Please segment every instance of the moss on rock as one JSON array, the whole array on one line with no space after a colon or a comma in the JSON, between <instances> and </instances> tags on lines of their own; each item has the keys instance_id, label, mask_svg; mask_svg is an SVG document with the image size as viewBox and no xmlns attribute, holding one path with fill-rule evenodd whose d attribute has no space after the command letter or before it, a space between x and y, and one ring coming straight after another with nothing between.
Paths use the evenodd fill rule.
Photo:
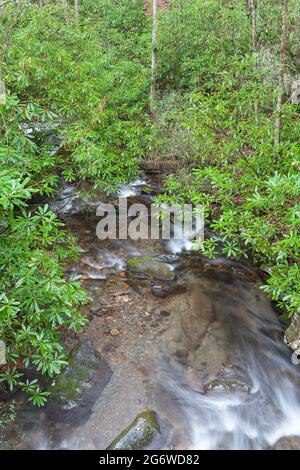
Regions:
<instances>
[{"instance_id":1,"label":"moss on rock","mask_svg":"<svg viewBox=\"0 0 300 470\"><path fill-rule=\"evenodd\" d=\"M151 410L147 410L149 411L144 411L138 415L131 425L126 428L107 448L107 450L137 450L142 449L148 446L153 441L155 437L160 436L160 427L157 418L156 413Z\"/></svg>"},{"instance_id":2,"label":"moss on rock","mask_svg":"<svg viewBox=\"0 0 300 470\"><path fill-rule=\"evenodd\" d=\"M70 358L70 362L63 373L57 377L53 384L51 397L48 404L51 413L50 414L54 419L63 420L70 416L73 420L76 415L81 417L89 412L92 406L109 381L112 374L110 367L97 351L93 347L91 341L87 341L80 344L73 351Z\"/></svg>"},{"instance_id":3,"label":"moss on rock","mask_svg":"<svg viewBox=\"0 0 300 470\"><path fill-rule=\"evenodd\" d=\"M130 258L128 261L127 266L128 271L137 272L142 273L149 276L164 280L173 280L177 277L172 267L165 263L160 260L150 256L143 256L141 257Z\"/></svg>"}]
</instances>

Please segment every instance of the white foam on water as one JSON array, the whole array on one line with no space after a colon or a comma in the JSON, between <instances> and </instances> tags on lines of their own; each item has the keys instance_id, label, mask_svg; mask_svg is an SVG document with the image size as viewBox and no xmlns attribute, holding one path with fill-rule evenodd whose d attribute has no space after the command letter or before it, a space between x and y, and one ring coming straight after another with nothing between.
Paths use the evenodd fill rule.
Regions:
<instances>
[{"instance_id":1,"label":"white foam on water","mask_svg":"<svg viewBox=\"0 0 300 470\"><path fill-rule=\"evenodd\" d=\"M232 391L228 393L207 393L194 392L182 371L178 380L178 371L166 370L158 376L158 380L180 407L188 426L185 432L189 434L189 448L197 450L235 450L268 449L277 442L280 438L290 436L300 436L300 366L293 365L291 361L291 354L280 338L274 339L276 335L269 334L280 330L277 321L263 317L263 312L247 310L248 319L232 310L231 319L226 317L225 321L231 321L236 335L232 342L238 353L239 366L251 387L251 393Z\"/></svg>"},{"instance_id":2,"label":"white foam on water","mask_svg":"<svg viewBox=\"0 0 300 470\"><path fill-rule=\"evenodd\" d=\"M140 188L145 185L147 184L146 180L139 179L127 185L120 185L118 190L117 193L119 197L126 197L124 198L133 197L139 195L141 192Z\"/></svg>"},{"instance_id":3,"label":"white foam on water","mask_svg":"<svg viewBox=\"0 0 300 470\"><path fill-rule=\"evenodd\" d=\"M188 238L184 238L180 240L171 239L166 242L167 249L172 253L174 254L178 254L183 252L184 251L191 251L193 248L193 241Z\"/></svg>"}]
</instances>

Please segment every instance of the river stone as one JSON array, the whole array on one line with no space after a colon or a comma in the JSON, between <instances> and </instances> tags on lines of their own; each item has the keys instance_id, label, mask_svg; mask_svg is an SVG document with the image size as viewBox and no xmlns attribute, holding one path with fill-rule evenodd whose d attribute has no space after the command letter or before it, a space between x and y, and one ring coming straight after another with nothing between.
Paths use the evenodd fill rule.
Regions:
<instances>
[{"instance_id":1,"label":"river stone","mask_svg":"<svg viewBox=\"0 0 300 470\"><path fill-rule=\"evenodd\" d=\"M250 393L251 387L247 379L244 375L241 369L233 364L223 364L218 373L216 378L212 381L208 382L204 385L204 389L205 393L218 393L239 392L243 392Z\"/></svg>"},{"instance_id":2,"label":"river stone","mask_svg":"<svg viewBox=\"0 0 300 470\"><path fill-rule=\"evenodd\" d=\"M271 450L300 450L300 437L298 436L290 436L286 437L283 437L278 440L270 449Z\"/></svg>"},{"instance_id":3,"label":"river stone","mask_svg":"<svg viewBox=\"0 0 300 470\"><path fill-rule=\"evenodd\" d=\"M144 411L138 415L134 421L107 447L107 450L135 450L144 449L152 443L154 439L160 437L160 428L155 411L150 410L148 411Z\"/></svg>"},{"instance_id":4,"label":"river stone","mask_svg":"<svg viewBox=\"0 0 300 470\"><path fill-rule=\"evenodd\" d=\"M150 288L152 295L159 298L165 298L171 295L181 294L182 293L186 291L186 287L185 286L175 285L155 285Z\"/></svg>"},{"instance_id":5,"label":"river stone","mask_svg":"<svg viewBox=\"0 0 300 470\"><path fill-rule=\"evenodd\" d=\"M220 393L237 392L235 391L241 392L245 392L249 393L250 391L250 387L249 385L239 381L232 379L225 379L217 380L217 379L212 381L205 384L204 386L204 390L206 394L211 393Z\"/></svg>"},{"instance_id":6,"label":"river stone","mask_svg":"<svg viewBox=\"0 0 300 470\"><path fill-rule=\"evenodd\" d=\"M285 332L284 341L291 349L295 351L299 349L300 349L300 312L297 312L294 316L290 325Z\"/></svg>"},{"instance_id":7,"label":"river stone","mask_svg":"<svg viewBox=\"0 0 300 470\"><path fill-rule=\"evenodd\" d=\"M70 421L75 424L75 421L88 417L95 402L106 386L112 376L112 372L108 364L102 357L99 352L95 350L90 341L86 341L79 344L72 352L69 359L69 364L65 369L63 373L56 378L52 385L51 396L47 405L47 413L50 419L57 421Z\"/></svg>"},{"instance_id":8,"label":"river stone","mask_svg":"<svg viewBox=\"0 0 300 470\"><path fill-rule=\"evenodd\" d=\"M165 280L174 280L176 276L174 270L170 266L159 260L150 256L143 256L141 257L136 257L128 259L127 266L128 271L136 272L144 274L158 279Z\"/></svg>"},{"instance_id":9,"label":"river stone","mask_svg":"<svg viewBox=\"0 0 300 470\"><path fill-rule=\"evenodd\" d=\"M163 254L165 255L160 255L155 258L165 263L169 263L172 264L180 262L180 257L178 255L170 254Z\"/></svg>"}]
</instances>

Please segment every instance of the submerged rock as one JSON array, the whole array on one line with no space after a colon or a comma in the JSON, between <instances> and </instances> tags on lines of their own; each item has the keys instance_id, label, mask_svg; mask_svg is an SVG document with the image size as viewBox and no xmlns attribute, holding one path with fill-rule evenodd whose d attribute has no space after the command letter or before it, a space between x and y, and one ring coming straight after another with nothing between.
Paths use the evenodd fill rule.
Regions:
<instances>
[{"instance_id":1,"label":"submerged rock","mask_svg":"<svg viewBox=\"0 0 300 470\"><path fill-rule=\"evenodd\" d=\"M148 446L152 443L154 439L160 437L160 428L155 411L149 411L145 411L139 414L130 426L127 427L107 448L107 450L137 450L142 449Z\"/></svg>"},{"instance_id":2,"label":"submerged rock","mask_svg":"<svg viewBox=\"0 0 300 470\"><path fill-rule=\"evenodd\" d=\"M107 362L102 357L99 352L93 348L91 341L85 341L75 348L71 354L70 360L69 364L61 375L57 377L53 385L50 398L47 407L47 413L50 419L57 421L64 421L68 420L73 423L80 419L88 417L93 405L106 386L112 376L112 372Z\"/></svg>"},{"instance_id":3,"label":"submerged rock","mask_svg":"<svg viewBox=\"0 0 300 470\"><path fill-rule=\"evenodd\" d=\"M276 442L270 449L271 450L300 450L300 436L289 436L287 437L283 437Z\"/></svg>"},{"instance_id":4,"label":"submerged rock","mask_svg":"<svg viewBox=\"0 0 300 470\"><path fill-rule=\"evenodd\" d=\"M164 280L175 280L176 275L172 267L165 263L157 259L150 256L143 256L141 257L130 258L127 263L127 267L128 271L130 271L144 274L144 275Z\"/></svg>"},{"instance_id":5,"label":"submerged rock","mask_svg":"<svg viewBox=\"0 0 300 470\"><path fill-rule=\"evenodd\" d=\"M294 351L300 350L300 312L299 312L294 315L294 316L290 325L287 329L285 333L284 340L285 343Z\"/></svg>"}]
</instances>

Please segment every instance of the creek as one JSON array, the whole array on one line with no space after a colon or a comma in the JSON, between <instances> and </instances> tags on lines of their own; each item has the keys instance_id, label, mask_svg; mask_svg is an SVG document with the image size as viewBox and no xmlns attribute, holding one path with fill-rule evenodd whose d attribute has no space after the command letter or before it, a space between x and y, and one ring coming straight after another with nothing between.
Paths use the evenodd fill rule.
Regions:
<instances>
[{"instance_id":1,"label":"creek","mask_svg":"<svg viewBox=\"0 0 300 470\"><path fill-rule=\"evenodd\" d=\"M67 338L66 342L91 340L94 347L110 366L111 374L106 384L95 392L78 420L72 419L72 406L67 410L69 419L53 417L53 407L37 410L27 405L21 406L16 419L9 429L10 438L17 442L16 448L103 449L146 408L155 410L161 423L162 439L158 446L165 449L268 449L282 437L300 436L300 367L292 364L291 353L283 343L283 328L278 319L278 315L260 288L262 282L255 269L248 264L222 258L212 261L193 251L189 240L153 241L110 240L100 241L96 235L95 200L90 203L91 212L87 213L82 209L84 205L70 187L64 189L52 208L65 212L67 229L78 238L82 253L78 262L69 265L65 274L79 273L83 278L83 286L94 300L85 310L91 321L79 338ZM128 259L150 256L166 266L171 274L169 279L138 270L127 270ZM128 198L129 202L151 202L150 184L154 193L158 190L156 182L138 182L121 188L121 195Z\"/></svg>"}]
</instances>

